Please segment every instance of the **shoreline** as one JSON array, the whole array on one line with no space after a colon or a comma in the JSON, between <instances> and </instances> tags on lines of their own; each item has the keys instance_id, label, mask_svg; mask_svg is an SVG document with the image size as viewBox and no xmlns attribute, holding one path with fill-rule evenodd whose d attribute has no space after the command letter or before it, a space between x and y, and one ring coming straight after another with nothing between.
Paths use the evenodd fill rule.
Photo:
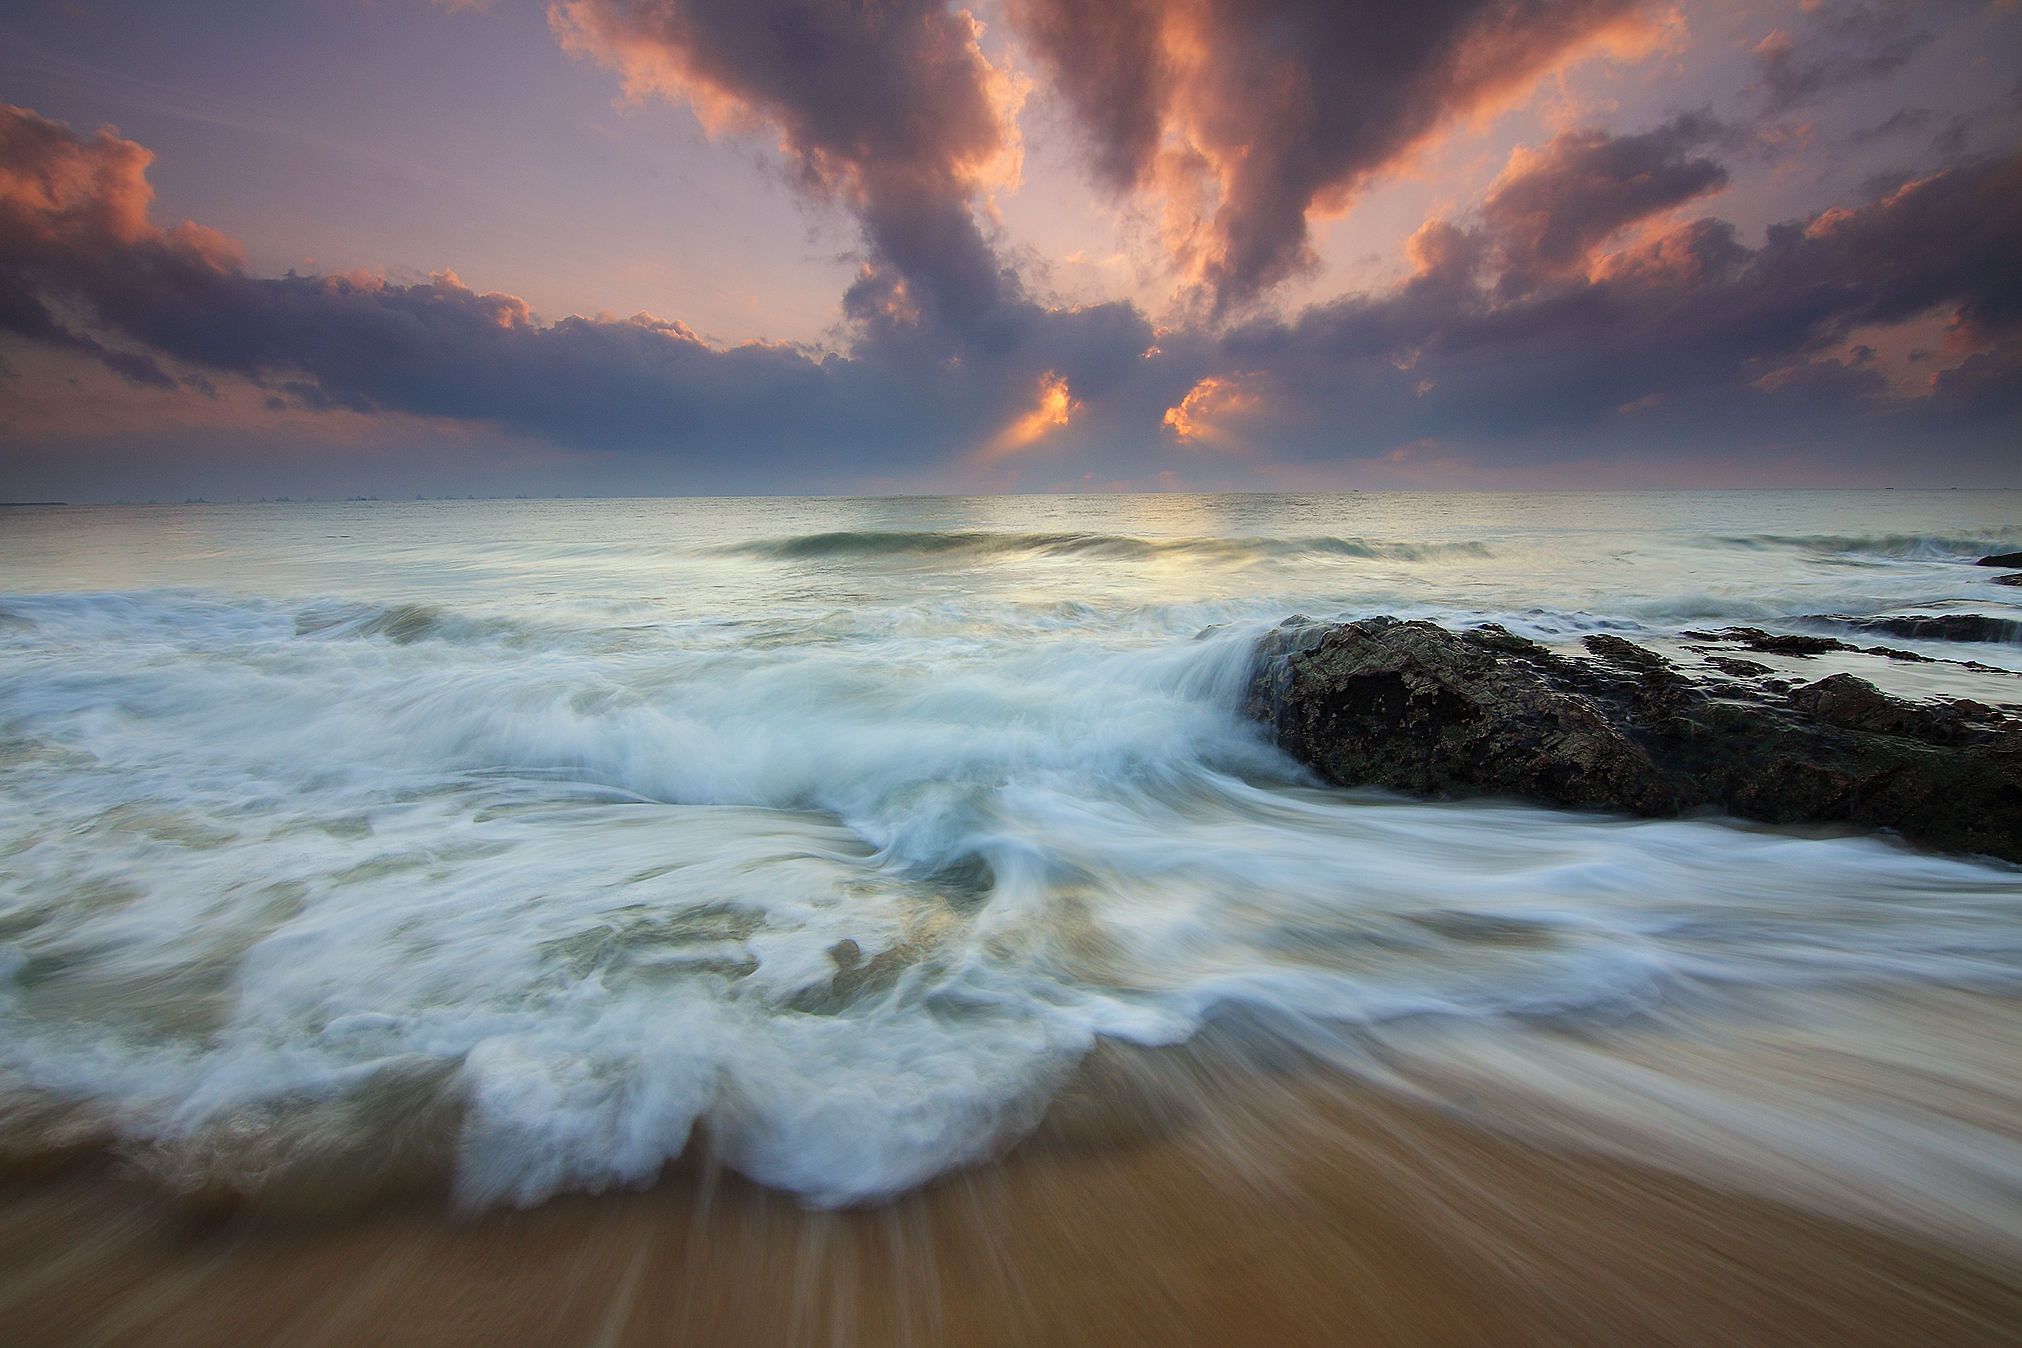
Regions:
<instances>
[{"instance_id":1,"label":"shoreline","mask_svg":"<svg viewBox=\"0 0 2022 1348\"><path fill-rule=\"evenodd\" d=\"M423 539L394 502L312 530L261 508L211 514L196 546L168 513L48 511L9 548L22 591L0 613L10 664L0 981L15 1042L0 1081L0 1344L792 1344L1973 1345L2022 1342L2022 842L1990 862L1931 766L1944 759L1982 785L2022 769L2022 645L1944 639L2007 630L2017 595L1963 552L2022 546L2001 502L1882 509L1879 493L1841 501L1269 500L674 504L586 513L443 509ZM1241 647L1287 613L1372 607L1450 628L1456 669L1414 738L1379 717L1428 665L1338 670L1377 729L1355 788L1326 787L1237 720ZM1552 717L1587 706L1622 771L1569 803L1548 736L1504 736L1508 755L1442 754L1492 725L1522 726L1521 691ZM816 1196L878 1195L1002 1143L1009 1153L870 1207L821 1212L713 1163L693 1117L749 1172ZM652 1187L478 1213L455 1203L605 1182ZM1720 802L1784 776L1793 784L1753 818ZM1914 809L1879 815L1885 750ZM1619 782L1644 782L1648 817L1606 805Z\"/></svg>"},{"instance_id":2,"label":"shoreline","mask_svg":"<svg viewBox=\"0 0 2022 1348\"><path fill-rule=\"evenodd\" d=\"M1208 1047L1151 1054L1101 1049L1056 1101L1039 1131L998 1162L953 1174L880 1207L817 1212L688 1155L648 1192L562 1196L536 1208L457 1217L439 1195L420 1195L332 1219L178 1204L101 1157L0 1180L0 1330L21 1344L491 1344L1302 1344L2010 1345L2022 1320L2022 1267L1941 1240L1818 1215L1636 1163L1496 1132L1308 1064L1239 1058Z\"/></svg>"}]
</instances>

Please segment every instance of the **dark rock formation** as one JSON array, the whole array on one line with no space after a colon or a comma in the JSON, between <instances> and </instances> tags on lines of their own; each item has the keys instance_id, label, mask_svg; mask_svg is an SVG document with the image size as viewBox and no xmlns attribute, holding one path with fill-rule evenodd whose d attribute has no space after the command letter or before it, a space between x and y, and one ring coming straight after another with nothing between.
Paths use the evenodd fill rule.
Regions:
<instances>
[{"instance_id":1,"label":"dark rock formation","mask_svg":"<svg viewBox=\"0 0 2022 1348\"><path fill-rule=\"evenodd\" d=\"M1882 646L1862 647L1836 638L1794 634L1771 633L1752 627L1732 627L1717 632L1688 630L1681 635L1703 642L1734 644L1765 653L1808 659L1820 654L1838 652L1875 655L1898 661L1920 663L1947 663L1978 671L2004 673L2008 671L1979 662L1967 660L1946 660L1892 647ZM1688 647L1698 651L1704 647Z\"/></svg>"},{"instance_id":2,"label":"dark rock formation","mask_svg":"<svg viewBox=\"0 0 2022 1348\"><path fill-rule=\"evenodd\" d=\"M1918 639L1970 642L2022 642L2022 621L1975 614L1913 615L1852 618L1842 615L1812 615L1803 621L1840 625L1854 630Z\"/></svg>"},{"instance_id":3,"label":"dark rock formation","mask_svg":"<svg viewBox=\"0 0 2022 1348\"><path fill-rule=\"evenodd\" d=\"M2022 586L2022 571L1991 578L1992 583L2009 586Z\"/></svg>"},{"instance_id":4,"label":"dark rock formation","mask_svg":"<svg viewBox=\"0 0 2022 1348\"><path fill-rule=\"evenodd\" d=\"M1862 648L1836 638L1790 634L1774 634L1752 627L1733 627L1717 631L1687 631L1682 634L1702 641L1731 642L1765 653L1802 657L1806 658L1828 652L1845 652L1860 653Z\"/></svg>"},{"instance_id":5,"label":"dark rock formation","mask_svg":"<svg viewBox=\"0 0 2022 1348\"><path fill-rule=\"evenodd\" d=\"M2022 567L2022 552L1985 556L1978 560L1975 565L1995 567Z\"/></svg>"},{"instance_id":6,"label":"dark rock formation","mask_svg":"<svg viewBox=\"0 0 2022 1348\"><path fill-rule=\"evenodd\" d=\"M1706 806L1773 823L1836 822L1894 830L1927 846L2022 861L2022 719L1972 701L1913 703L1887 696L1863 680L1842 673L1780 693L1774 684L1688 678L1661 655L1617 637L1598 634L1585 639L1595 659L1565 657L1491 624L1457 635L1430 623L1380 618L1330 625L1295 617L1263 638L1247 699L1248 715L1271 726L1280 747L1340 785L1374 784L1426 796L1514 795L1553 804L1617 809L1654 817Z\"/></svg>"}]
</instances>

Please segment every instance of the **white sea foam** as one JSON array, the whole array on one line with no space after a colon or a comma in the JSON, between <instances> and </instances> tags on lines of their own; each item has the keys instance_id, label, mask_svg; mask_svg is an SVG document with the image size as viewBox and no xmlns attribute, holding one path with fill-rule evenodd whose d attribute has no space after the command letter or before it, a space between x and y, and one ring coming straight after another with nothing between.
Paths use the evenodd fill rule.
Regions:
<instances>
[{"instance_id":1,"label":"white sea foam","mask_svg":"<svg viewBox=\"0 0 2022 1348\"><path fill-rule=\"evenodd\" d=\"M457 1190L475 1204L650 1182L700 1122L732 1165L821 1205L876 1199L993 1153L1024 1132L1097 1036L1167 1045L1238 1013L1318 1043L1384 1042L1428 1071L1487 1071L1427 1023L1520 1037L1498 1061L1541 1079L1549 1053L1525 1026L1675 1023L1734 994L1808 1000L1878 988L2013 988L2022 969L2022 886L2013 867L1921 854L1879 839L1322 791L1237 715L1254 637L1293 610L1494 620L1551 640L1607 628L1662 639L1693 623L2000 604L1966 554L2019 537L2006 503L1929 504L1926 532L1847 533L1840 508L1760 497L1755 524L1650 528L1635 497L1612 517L1509 497L1511 521L1340 498L1057 506L983 503L675 503L182 514L221 535L183 554L143 517L57 519L28 544L10 536L0 646L1 1071L91 1111L128 1142L237 1186L274 1181L296 1157L370 1153L431 1108L453 1108ZM1721 1121L1791 1156L1819 1106L1783 1098ZM1986 1121L1968 1126L1980 1183L2022 1173ZM1972 679L1986 700L2014 700L2003 676L1911 665L1893 678Z\"/></svg>"}]
</instances>

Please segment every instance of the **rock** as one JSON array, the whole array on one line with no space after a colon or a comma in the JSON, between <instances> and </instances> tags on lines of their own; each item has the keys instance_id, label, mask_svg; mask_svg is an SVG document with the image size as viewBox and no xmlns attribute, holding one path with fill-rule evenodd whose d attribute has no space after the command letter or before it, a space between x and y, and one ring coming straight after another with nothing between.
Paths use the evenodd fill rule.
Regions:
<instances>
[{"instance_id":1,"label":"rock","mask_svg":"<svg viewBox=\"0 0 2022 1348\"><path fill-rule=\"evenodd\" d=\"M1683 634L1699 640L1728 642L1766 653L1809 658L1822 653L1838 651L1859 653L1861 648L1836 638L1787 634L1774 634L1752 627L1731 627L1718 632L1688 631Z\"/></svg>"},{"instance_id":2,"label":"rock","mask_svg":"<svg viewBox=\"0 0 2022 1348\"><path fill-rule=\"evenodd\" d=\"M1836 638L1791 634L1773 634L1753 627L1732 627L1718 632L1686 631L1683 635L1703 641L1735 644L1766 653L1808 658L1824 653L1839 652L1876 655L1899 661L1923 663L1949 663L1972 669L1986 671L1995 668L1977 662L1954 660L1941 661L1937 658L1896 648L1881 646L1862 647ZM1820 614L1813 621L1864 621L1855 619L1836 619Z\"/></svg>"},{"instance_id":3,"label":"rock","mask_svg":"<svg viewBox=\"0 0 2022 1348\"><path fill-rule=\"evenodd\" d=\"M1992 583L2008 586L2022 586L2022 572L2016 572L1991 578Z\"/></svg>"},{"instance_id":4,"label":"rock","mask_svg":"<svg viewBox=\"0 0 2022 1348\"><path fill-rule=\"evenodd\" d=\"M1651 651L1623 639L1606 634L1590 634L1583 639L1583 643L1591 652L1612 664L1628 669L1660 674L1674 669L1669 661Z\"/></svg>"},{"instance_id":5,"label":"rock","mask_svg":"<svg viewBox=\"0 0 2022 1348\"><path fill-rule=\"evenodd\" d=\"M1900 637L1965 642L2022 642L2022 621L1969 614L1913 615L1853 618L1842 615L1810 615L1802 621L1835 624L1866 632L1877 632Z\"/></svg>"},{"instance_id":6,"label":"rock","mask_svg":"<svg viewBox=\"0 0 2022 1348\"><path fill-rule=\"evenodd\" d=\"M1278 629L1266 638L1249 702L1252 716L1272 723L1280 746L1341 784L1379 784L1422 795L1513 794L1560 804L1619 806L1645 813L1668 813L1679 807L1675 791L1647 754L1588 699L1556 687L1539 673L1561 659L1499 628L1483 629L1483 638L1468 642L1430 623L1374 619L1350 624Z\"/></svg>"},{"instance_id":7,"label":"rock","mask_svg":"<svg viewBox=\"0 0 2022 1348\"><path fill-rule=\"evenodd\" d=\"M1954 739L1956 717L1948 719L1936 711L1885 695L1873 685L1850 674L1837 674L1793 690L1789 695L1791 706L1828 725L1880 734L1906 736L1944 742Z\"/></svg>"},{"instance_id":8,"label":"rock","mask_svg":"<svg viewBox=\"0 0 2022 1348\"><path fill-rule=\"evenodd\" d=\"M1293 618L1261 640L1246 703L1247 714L1269 726L1279 746L1341 786L1380 785L1422 796L1512 795L1552 804L1616 809L1653 817L1710 805L1772 823L1835 822L1890 829L1931 847L2022 860L2022 722L1976 702L1911 703L1844 673L1801 686L1709 684L1687 676L1657 653L1605 633L1586 638L1593 659L1563 656L1493 625L1456 635L1428 622L1379 618L1332 624Z\"/></svg>"},{"instance_id":9,"label":"rock","mask_svg":"<svg viewBox=\"0 0 2022 1348\"><path fill-rule=\"evenodd\" d=\"M1977 561L1976 565L1995 567L2022 567L2022 551L2005 554L1991 555L1983 557Z\"/></svg>"}]
</instances>

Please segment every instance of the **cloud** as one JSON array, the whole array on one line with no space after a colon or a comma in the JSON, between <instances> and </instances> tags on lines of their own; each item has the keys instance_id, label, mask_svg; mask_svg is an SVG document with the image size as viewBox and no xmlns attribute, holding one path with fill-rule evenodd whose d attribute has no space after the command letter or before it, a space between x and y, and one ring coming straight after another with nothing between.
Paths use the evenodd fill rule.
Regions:
<instances>
[{"instance_id":1,"label":"cloud","mask_svg":"<svg viewBox=\"0 0 2022 1348\"><path fill-rule=\"evenodd\" d=\"M543 328L516 296L475 293L447 272L415 285L395 285L366 274L260 279L244 274L241 250L232 240L191 223L164 230L147 221L149 151L104 129L88 139L24 109L0 106L0 323L20 338L94 352L110 367L144 382L162 383L161 359L270 384L301 404L359 409L390 407L432 415L507 418L541 404L582 403L567 387L576 380L589 397L612 394L628 384L718 384L715 403L763 402L736 392L739 372L763 369L767 388L788 377L816 384L824 377L819 362L791 348L757 347L715 352L679 323L571 319ZM107 343L139 344L139 354Z\"/></svg>"},{"instance_id":2,"label":"cloud","mask_svg":"<svg viewBox=\"0 0 2022 1348\"><path fill-rule=\"evenodd\" d=\"M1652 230L1611 254L1597 248L1605 234L1657 217L1718 179L1708 165L1681 157L1679 124L1631 138L1567 132L1538 154L1520 153L1472 226L1444 218L1426 222L1412 243L1417 273L1393 291L1314 307L1292 322L1258 321L1229 335L1218 358L1225 368L1271 368L1283 389L1278 441L1337 446L1344 417L1367 439L1512 440L1606 429L1633 414L1639 435L1791 437L1886 437L1907 430L1960 435L1962 445L1998 441L2022 404L2022 223L2022 156L1979 160L1919 179L1862 208L1837 208L1771 227L1761 247L1746 247L1732 225L1710 217ZM1950 333L1953 367L1929 377L1923 399L1902 400L1856 334L1939 315ZM1541 212L1513 209L1512 196L1549 203Z\"/></svg>"},{"instance_id":3,"label":"cloud","mask_svg":"<svg viewBox=\"0 0 2022 1348\"><path fill-rule=\"evenodd\" d=\"M1935 30L1914 25L1914 6L1898 0L1885 0L1881 3L1809 7L1810 18L1802 40L1781 29L1768 35L1754 48L1760 72L1760 87L1770 112L1780 112L1827 98L1846 87L1885 80L1899 71L1936 38Z\"/></svg>"},{"instance_id":4,"label":"cloud","mask_svg":"<svg viewBox=\"0 0 2022 1348\"><path fill-rule=\"evenodd\" d=\"M1338 479L1345 462L1434 474L1463 461L1602 454L1626 437L1690 457L1747 444L1777 446L1775 461L1938 443L1992 462L2022 420L2022 155L1973 160L1899 184L1875 200L1778 224L1753 244L1723 220L1677 216L1726 181L1705 147L1726 135L1710 118L1684 116L1629 135L1577 127L1515 154L1474 208L1428 218L1408 242L1413 274L1395 287L1314 306L1291 318L1159 328L1126 302L1053 309L1006 291L961 324L920 315L922 289L894 265L870 262L847 298L857 338L846 352L760 342L719 350L678 322L645 315L542 320L514 295L476 291L448 272L408 285L367 274L253 277L232 240L194 224L152 224L147 150L106 130L85 136L19 108L0 108L0 324L18 370L0 379L37 381L38 421L0 417L0 435L68 446L60 363L94 361L123 381L131 407L195 440L205 424L298 439L318 425L410 424L442 444L481 431L513 444L657 463L656 489L840 489L874 478L911 487L1002 484L1039 453L1064 480L1151 482L1177 464L1209 486Z\"/></svg>"},{"instance_id":5,"label":"cloud","mask_svg":"<svg viewBox=\"0 0 2022 1348\"><path fill-rule=\"evenodd\" d=\"M1073 395L1069 382L1056 371L1048 370L1037 381L1032 408L1006 428L979 456L980 461L988 462L1030 447L1068 426L1083 406Z\"/></svg>"},{"instance_id":6,"label":"cloud","mask_svg":"<svg viewBox=\"0 0 2022 1348\"><path fill-rule=\"evenodd\" d=\"M1167 51L1166 19L1172 6L1163 0L1090 0L1089 4L1060 0L1009 0L1009 14L1023 37L1047 63L1063 96L1081 121L1096 178L1117 193L1130 193L1145 183L1164 134L1167 112L1177 70Z\"/></svg>"},{"instance_id":7,"label":"cloud","mask_svg":"<svg viewBox=\"0 0 2022 1348\"><path fill-rule=\"evenodd\" d=\"M544 326L519 297L474 291L448 272L405 286L368 274L259 278L247 275L233 241L191 224L165 230L148 222L147 150L106 130L87 138L23 109L0 106L0 327L29 342L86 352L137 382L192 386L206 375L243 378L293 407L477 420L575 445L640 448L702 459L733 450L753 473L769 464L803 470L824 453L847 465L873 453L895 468L985 442L1026 412L1043 372L1097 397L1131 376L1151 338L1150 324L1126 304L1047 312L1027 302L1000 304L962 359L949 362L934 341L866 340L853 357L770 342L715 350L682 323L640 314L627 319L571 317Z\"/></svg>"},{"instance_id":8,"label":"cloud","mask_svg":"<svg viewBox=\"0 0 2022 1348\"><path fill-rule=\"evenodd\" d=\"M171 250L203 255L230 256L219 237L191 227L166 235L145 221L153 193L144 178L152 153L103 129L87 141L74 135L67 127L0 104L0 329L32 341L87 352L137 385L172 388L176 382L147 354L108 348L66 322L47 300L43 286L89 274L95 266L144 241Z\"/></svg>"},{"instance_id":9,"label":"cloud","mask_svg":"<svg viewBox=\"0 0 2022 1348\"><path fill-rule=\"evenodd\" d=\"M1645 133L1615 137L1595 129L1565 130L1539 152L1520 151L1490 189L1481 213L1488 229L1499 239L1509 287L1517 290L1532 277L1563 275L1585 268L1594 249L1624 228L1726 187L1727 170L1708 158L1687 156L1687 151L1719 136L1724 129L1707 117L1687 115Z\"/></svg>"},{"instance_id":10,"label":"cloud","mask_svg":"<svg viewBox=\"0 0 2022 1348\"><path fill-rule=\"evenodd\" d=\"M1312 263L1307 221L1314 210L1339 209L1370 179L1440 127L1528 84L1557 60L1634 22L1632 0L1434 0L1406 7L1363 0L1009 0L1012 21L1046 63L1087 138L1097 177L1119 192L1155 183L1168 195L1168 242L1209 290L1217 313L1248 300Z\"/></svg>"},{"instance_id":11,"label":"cloud","mask_svg":"<svg viewBox=\"0 0 2022 1348\"><path fill-rule=\"evenodd\" d=\"M1180 442L1204 444L1219 448L1232 447L1236 442L1227 423L1255 409L1263 400L1258 387L1266 378L1260 372L1205 377L1193 385L1181 400L1165 411L1162 422Z\"/></svg>"},{"instance_id":12,"label":"cloud","mask_svg":"<svg viewBox=\"0 0 2022 1348\"><path fill-rule=\"evenodd\" d=\"M712 132L771 128L804 191L842 199L859 217L876 264L857 309L959 328L1018 295L1016 279L1001 266L973 216L972 198L991 183L1016 178L1015 113L1024 88L984 58L977 21L937 0L886 0L870 5L837 0L564 0L549 11L563 46L614 68L631 97L660 96L689 104Z\"/></svg>"}]
</instances>

